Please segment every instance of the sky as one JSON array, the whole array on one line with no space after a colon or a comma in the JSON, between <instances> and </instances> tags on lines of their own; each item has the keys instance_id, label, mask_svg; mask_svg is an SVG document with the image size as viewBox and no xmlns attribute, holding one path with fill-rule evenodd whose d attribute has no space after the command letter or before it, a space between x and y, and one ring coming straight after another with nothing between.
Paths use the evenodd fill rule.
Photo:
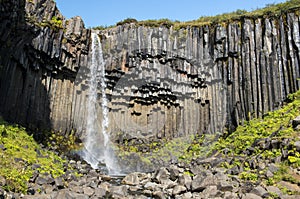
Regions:
<instances>
[{"instance_id":1,"label":"sky","mask_svg":"<svg viewBox=\"0 0 300 199\"><path fill-rule=\"evenodd\" d=\"M105 26L114 25L118 22L128 18L134 18L138 20L156 19L167 18L171 20L188 21L197 19L202 16L211 16L234 11L238 9L244 9L248 11L263 7L267 4L285 2L285 0L55 0L59 9L64 16L68 19L75 16L80 16L82 17L87 28L99 26Z\"/></svg>"}]
</instances>

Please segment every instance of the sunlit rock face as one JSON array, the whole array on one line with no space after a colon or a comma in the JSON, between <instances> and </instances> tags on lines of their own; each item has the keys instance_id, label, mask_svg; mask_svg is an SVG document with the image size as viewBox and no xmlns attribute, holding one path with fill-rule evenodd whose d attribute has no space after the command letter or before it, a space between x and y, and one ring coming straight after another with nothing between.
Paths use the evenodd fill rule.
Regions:
<instances>
[{"instance_id":1,"label":"sunlit rock face","mask_svg":"<svg viewBox=\"0 0 300 199\"><path fill-rule=\"evenodd\" d=\"M128 135L129 139L133 137L146 138L170 138L197 133L209 133L222 132L227 129L232 130L237 125L248 119L260 116L280 106L288 93L296 91L299 87L299 41L299 17L293 13L289 13L284 16L273 18L246 19L226 24L198 27L176 30L163 27L158 28L140 27L130 24L99 32L101 38L106 66L107 93L111 98L109 106L110 112L110 128L112 132Z\"/></svg>"},{"instance_id":2,"label":"sunlit rock face","mask_svg":"<svg viewBox=\"0 0 300 199\"><path fill-rule=\"evenodd\" d=\"M233 129L245 120L262 115L280 106L287 95L299 89L299 52L300 46L299 17L294 10L279 17L249 19L245 18L238 21L199 27L192 27L176 30L172 27L139 27L133 24L127 24L106 30L97 32L102 44L102 50L105 63L105 90L99 84L99 96L104 92L109 100L107 104L109 124L107 128L115 141L137 138L139 141L178 137L198 133L214 133ZM48 0L38 0L32 1L12 0L0 2L1 17L0 36L0 112L5 119L23 124L32 128L60 130L67 133L73 128L79 137L84 138L85 133L86 111L83 107L87 97L88 84L87 75L89 70L88 57L91 46L91 31L84 28L82 20L78 17L66 21L56 7L55 2ZM102 119L101 98L99 97L97 113Z\"/></svg>"}]
</instances>

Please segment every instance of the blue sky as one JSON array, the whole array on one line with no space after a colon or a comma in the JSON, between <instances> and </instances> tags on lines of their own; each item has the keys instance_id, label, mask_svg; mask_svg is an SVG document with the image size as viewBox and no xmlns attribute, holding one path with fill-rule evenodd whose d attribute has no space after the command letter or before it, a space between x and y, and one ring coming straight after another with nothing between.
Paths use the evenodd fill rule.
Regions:
<instances>
[{"instance_id":1,"label":"blue sky","mask_svg":"<svg viewBox=\"0 0 300 199\"><path fill-rule=\"evenodd\" d=\"M55 0L59 9L66 18L70 18L74 16L80 16L83 18L86 27L93 27L101 25L106 26L115 24L120 21L129 17L134 18L138 20L155 19L168 18L172 20L187 21L197 19L202 16L209 16L234 11L238 9L244 9L250 11L257 8L262 8L267 4L285 2L285 0Z\"/></svg>"}]
</instances>

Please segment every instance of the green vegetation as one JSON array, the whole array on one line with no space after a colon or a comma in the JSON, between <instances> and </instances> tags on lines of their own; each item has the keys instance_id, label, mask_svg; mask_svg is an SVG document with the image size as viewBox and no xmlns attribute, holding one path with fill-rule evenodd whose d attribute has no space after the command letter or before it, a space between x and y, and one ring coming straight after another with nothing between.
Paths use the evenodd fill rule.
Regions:
<instances>
[{"instance_id":1,"label":"green vegetation","mask_svg":"<svg viewBox=\"0 0 300 199\"><path fill-rule=\"evenodd\" d=\"M50 21L47 19L43 19L42 21L38 21L38 19L34 16L27 15L26 18L27 22L28 22L35 25L39 27L48 27L57 32L58 31L63 29L63 20L60 18L56 16L53 16Z\"/></svg>"},{"instance_id":2,"label":"green vegetation","mask_svg":"<svg viewBox=\"0 0 300 199\"><path fill-rule=\"evenodd\" d=\"M124 20L117 23L116 26L121 25L128 23L133 23L137 25L137 26L158 27L162 26L169 27L173 26L175 29L179 29L189 27L197 27L207 25L215 24L220 23L218 24L226 23L234 21L238 21L244 18L250 18L267 17L265 16L272 17L277 17L291 10L298 9L300 8L300 0L290 0L283 3L275 4L267 4L265 8L263 8L248 12L249 11L239 9L233 12L221 14L214 16L203 16L196 20L184 22L176 21L172 21L168 19L138 21L132 18L128 18ZM103 29L115 27L113 26L106 27L102 26L98 26L100 27L95 27L95 29Z\"/></svg>"},{"instance_id":3,"label":"green vegetation","mask_svg":"<svg viewBox=\"0 0 300 199\"><path fill-rule=\"evenodd\" d=\"M264 184L277 186L277 182L284 181L294 184L300 184L300 176L294 173L292 169L299 168L300 164L300 154L297 150L294 144L300 137L300 132L293 128L291 121L295 118L300 115L300 90L296 93L289 95L286 103L282 108L264 115L263 118L257 118L245 122L245 125L237 127L236 131L231 133L220 136L219 134L211 135L199 135L186 138L177 138L170 141L165 140L161 142L152 142L146 146L143 144L136 145L127 143L126 147L120 147L120 152L129 158L131 153L139 156L144 163L152 163L156 160L167 163L170 162L172 157L176 157L179 162L188 163L194 159L206 157L222 157L229 160L221 163L219 166L226 168L224 169L242 168L242 172L237 175L242 180L253 182L263 182ZM252 166L253 161L257 166L260 161L270 163L277 162L278 171L273 173L272 177L266 177L267 168L266 165L262 167ZM140 151L145 147L150 150L146 153ZM286 190L283 186L282 190L289 194L296 194ZM275 144L271 147L267 143L271 143L271 139ZM287 154L283 157L283 151ZM280 157L279 161L275 161Z\"/></svg>"},{"instance_id":4,"label":"green vegetation","mask_svg":"<svg viewBox=\"0 0 300 199\"><path fill-rule=\"evenodd\" d=\"M293 130L290 120L291 121L300 114L300 92L298 92L289 96L290 103L278 110L265 114L263 118L259 118L248 121L244 126L239 126L234 133L225 138L221 138L218 142L215 143L214 150L221 151L225 148L229 150L229 153L236 155L240 155L248 148L255 145L259 146L264 144L259 141L264 141L263 138L271 137L280 141L286 138L296 138L299 136L299 132ZM266 151L257 150L253 153L262 153L265 157L269 157L279 152L277 150L271 151L265 150ZM295 153L294 158L290 157L293 163L298 163L297 158L299 158L299 153L293 152Z\"/></svg>"},{"instance_id":5,"label":"green vegetation","mask_svg":"<svg viewBox=\"0 0 300 199\"><path fill-rule=\"evenodd\" d=\"M55 16L54 15L50 21L50 27L54 29L54 30L58 30L63 28L63 24L62 19L59 18Z\"/></svg>"},{"instance_id":6,"label":"green vegetation","mask_svg":"<svg viewBox=\"0 0 300 199\"><path fill-rule=\"evenodd\" d=\"M44 141L45 145L49 148L58 152L62 154L65 154L71 151L75 151L79 150L82 146L81 147L81 142L77 140L75 135L74 131L72 131L67 135L61 132L56 132L52 131L51 134L45 132L44 135L47 135L45 140Z\"/></svg>"},{"instance_id":7,"label":"green vegetation","mask_svg":"<svg viewBox=\"0 0 300 199\"><path fill-rule=\"evenodd\" d=\"M7 190L19 192L27 192L27 184L28 180L32 177L34 171L33 167L37 168L40 173L46 173L51 174L54 178L63 175L66 168L65 167L65 161L57 155L55 153L44 150L33 138L34 137L28 135L24 128L17 125L11 125L2 121L0 123L0 167L0 176L3 176L6 180L6 184L4 188Z\"/></svg>"}]
</instances>

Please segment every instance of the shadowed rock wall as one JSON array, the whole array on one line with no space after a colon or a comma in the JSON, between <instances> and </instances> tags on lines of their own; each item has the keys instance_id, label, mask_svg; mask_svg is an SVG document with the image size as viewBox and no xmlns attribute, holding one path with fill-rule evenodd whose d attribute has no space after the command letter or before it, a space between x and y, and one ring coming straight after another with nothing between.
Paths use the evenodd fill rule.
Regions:
<instances>
[{"instance_id":1,"label":"shadowed rock wall","mask_svg":"<svg viewBox=\"0 0 300 199\"><path fill-rule=\"evenodd\" d=\"M19 123L32 128L63 130L70 130L72 127L71 119L72 111L72 96L74 81L77 72L80 66L86 65L87 59L89 40L89 31L84 29L84 25L80 17L75 17L67 21L63 17L58 10L55 3L51 0L35 0L31 1L17 0L4 0L0 2L1 17L0 24L0 64L1 68L0 79L0 110L1 114L6 120Z\"/></svg>"}]
</instances>

